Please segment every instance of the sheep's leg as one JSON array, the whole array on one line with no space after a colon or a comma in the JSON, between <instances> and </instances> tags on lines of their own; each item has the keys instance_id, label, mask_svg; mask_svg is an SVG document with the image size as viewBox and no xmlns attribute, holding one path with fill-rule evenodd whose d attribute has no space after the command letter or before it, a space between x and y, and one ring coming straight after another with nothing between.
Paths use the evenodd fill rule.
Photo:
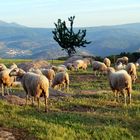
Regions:
<instances>
[{"instance_id":1,"label":"sheep's leg","mask_svg":"<svg viewBox=\"0 0 140 140\"><path fill-rule=\"evenodd\" d=\"M48 103L47 98L48 97L44 96L45 102L45 112L48 112L48 105L47 107Z\"/></svg>"},{"instance_id":2,"label":"sheep's leg","mask_svg":"<svg viewBox=\"0 0 140 140\"><path fill-rule=\"evenodd\" d=\"M131 104L131 94L129 90L128 88L127 93L129 97L129 104Z\"/></svg>"},{"instance_id":3,"label":"sheep's leg","mask_svg":"<svg viewBox=\"0 0 140 140\"><path fill-rule=\"evenodd\" d=\"M115 96L115 100L113 101L117 102L116 98L117 94L116 90L113 91Z\"/></svg>"},{"instance_id":4,"label":"sheep's leg","mask_svg":"<svg viewBox=\"0 0 140 140\"><path fill-rule=\"evenodd\" d=\"M131 104L131 93L127 96L129 96L129 104Z\"/></svg>"},{"instance_id":5,"label":"sheep's leg","mask_svg":"<svg viewBox=\"0 0 140 140\"><path fill-rule=\"evenodd\" d=\"M6 87L7 93L9 96L9 89L10 88Z\"/></svg>"},{"instance_id":6,"label":"sheep's leg","mask_svg":"<svg viewBox=\"0 0 140 140\"><path fill-rule=\"evenodd\" d=\"M40 100L38 96L37 98L38 108L38 112L40 109Z\"/></svg>"},{"instance_id":7,"label":"sheep's leg","mask_svg":"<svg viewBox=\"0 0 140 140\"><path fill-rule=\"evenodd\" d=\"M117 90L117 102L119 102L119 92Z\"/></svg>"},{"instance_id":8,"label":"sheep's leg","mask_svg":"<svg viewBox=\"0 0 140 140\"><path fill-rule=\"evenodd\" d=\"M28 104L28 94L26 94L26 107Z\"/></svg>"},{"instance_id":9,"label":"sheep's leg","mask_svg":"<svg viewBox=\"0 0 140 140\"><path fill-rule=\"evenodd\" d=\"M32 105L33 107L34 103L34 99L35 98L31 97Z\"/></svg>"},{"instance_id":10,"label":"sheep's leg","mask_svg":"<svg viewBox=\"0 0 140 140\"><path fill-rule=\"evenodd\" d=\"M1 87L2 91L2 96L4 96L4 85L2 83Z\"/></svg>"},{"instance_id":11,"label":"sheep's leg","mask_svg":"<svg viewBox=\"0 0 140 140\"><path fill-rule=\"evenodd\" d=\"M124 93L124 104L126 107L126 93Z\"/></svg>"}]
</instances>

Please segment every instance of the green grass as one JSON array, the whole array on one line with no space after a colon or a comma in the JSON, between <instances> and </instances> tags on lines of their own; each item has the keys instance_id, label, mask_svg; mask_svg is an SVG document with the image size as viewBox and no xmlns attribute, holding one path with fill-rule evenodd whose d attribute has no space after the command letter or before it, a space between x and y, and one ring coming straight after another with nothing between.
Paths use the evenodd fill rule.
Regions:
<instances>
[{"instance_id":1,"label":"green grass","mask_svg":"<svg viewBox=\"0 0 140 140\"><path fill-rule=\"evenodd\" d=\"M38 112L36 107L26 106L13 105L5 101L0 100L0 127L18 128L22 130L27 130L27 135L32 135L39 139L46 140L78 140L76 139L85 140L140 140L140 85L139 80L133 85L132 100L132 105L123 106L123 96L118 104L114 100L114 96L110 90L107 78L105 77L95 77L90 67L87 71L69 72L70 76L70 90L68 94L72 94L72 96L61 97L49 98L49 112L44 114L44 105L41 101L41 110L42 111ZM21 92L22 88L15 88L14 91L17 92ZM63 62L58 60L54 62L57 64L61 64ZM93 92L94 94L90 94ZM139 77L140 79L140 72Z\"/></svg>"},{"instance_id":2,"label":"green grass","mask_svg":"<svg viewBox=\"0 0 140 140\"><path fill-rule=\"evenodd\" d=\"M19 64L20 63L33 61L30 59L0 59L0 63L5 63L3 64L8 65L14 63Z\"/></svg>"}]
</instances>

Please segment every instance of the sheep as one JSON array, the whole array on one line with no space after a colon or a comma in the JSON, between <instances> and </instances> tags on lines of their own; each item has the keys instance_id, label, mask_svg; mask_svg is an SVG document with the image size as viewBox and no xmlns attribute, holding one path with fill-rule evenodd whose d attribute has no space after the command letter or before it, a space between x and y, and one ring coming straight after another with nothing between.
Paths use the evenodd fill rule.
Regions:
<instances>
[{"instance_id":1,"label":"sheep","mask_svg":"<svg viewBox=\"0 0 140 140\"><path fill-rule=\"evenodd\" d=\"M62 72L67 71L67 68L63 66L65 66L66 65L62 66L52 66L51 69L52 69L56 72Z\"/></svg>"},{"instance_id":2,"label":"sheep","mask_svg":"<svg viewBox=\"0 0 140 140\"><path fill-rule=\"evenodd\" d=\"M0 63L0 71L2 71L8 68L2 63Z\"/></svg>"},{"instance_id":3,"label":"sheep","mask_svg":"<svg viewBox=\"0 0 140 140\"><path fill-rule=\"evenodd\" d=\"M46 113L48 109L47 106L47 99L49 96L49 82L47 78L43 75L36 74L31 72L26 72L23 70L19 68L16 68L12 70L9 75L12 77L13 76L19 76L21 79L21 83L26 93L26 106L27 104L28 97L29 95L33 97L32 100L32 105L34 105L34 97L35 99L37 98L38 105L38 109L40 108L39 97L43 95L45 99L45 111Z\"/></svg>"},{"instance_id":4,"label":"sheep","mask_svg":"<svg viewBox=\"0 0 140 140\"><path fill-rule=\"evenodd\" d=\"M73 69L74 71L74 67L72 63L67 63L66 66L67 69L72 71Z\"/></svg>"},{"instance_id":5,"label":"sheep","mask_svg":"<svg viewBox=\"0 0 140 140\"><path fill-rule=\"evenodd\" d=\"M115 95L115 99L117 95L118 99L119 102L119 92L123 94L124 96L124 102L126 106L126 93L124 91L126 90L129 97L129 102L131 105L131 97L132 85L132 81L131 76L126 72L128 71L123 70L117 71L115 72L114 68L109 67L108 70L108 77L110 86Z\"/></svg>"},{"instance_id":6,"label":"sheep","mask_svg":"<svg viewBox=\"0 0 140 140\"><path fill-rule=\"evenodd\" d=\"M124 56L125 57L118 58L116 62L116 64L119 64L121 61L121 63L126 65L128 62L128 57Z\"/></svg>"},{"instance_id":7,"label":"sheep","mask_svg":"<svg viewBox=\"0 0 140 140\"><path fill-rule=\"evenodd\" d=\"M96 71L98 71L102 73L103 74L105 74L107 71L107 67L104 63L97 61L93 61L92 63L92 67L93 71L95 71L94 75L96 75Z\"/></svg>"},{"instance_id":8,"label":"sheep","mask_svg":"<svg viewBox=\"0 0 140 140\"><path fill-rule=\"evenodd\" d=\"M106 56L106 58L104 58L103 63L108 67L110 67L111 63L110 58L109 60Z\"/></svg>"},{"instance_id":9,"label":"sheep","mask_svg":"<svg viewBox=\"0 0 140 140\"><path fill-rule=\"evenodd\" d=\"M41 70L39 69L31 68L30 67L29 72L32 72L38 74L42 74Z\"/></svg>"},{"instance_id":10,"label":"sheep","mask_svg":"<svg viewBox=\"0 0 140 140\"><path fill-rule=\"evenodd\" d=\"M4 96L4 94L6 87L8 87L12 86L13 82L17 81L16 80L16 77L10 77L9 74L11 70L16 67L17 67L16 64L11 65L10 67L11 69L8 69L4 64L0 64L0 70L1 68L0 75L0 81L2 92L2 96ZM9 91L7 88L7 93L9 96Z\"/></svg>"},{"instance_id":11,"label":"sheep","mask_svg":"<svg viewBox=\"0 0 140 140\"><path fill-rule=\"evenodd\" d=\"M126 65L121 62L117 63L115 65L115 70L117 70L118 71L126 68Z\"/></svg>"},{"instance_id":12,"label":"sheep","mask_svg":"<svg viewBox=\"0 0 140 140\"><path fill-rule=\"evenodd\" d=\"M49 81L49 85L51 86L52 84L52 82L55 76L55 73L53 69L41 69L41 73L47 77Z\"/></svg>"},{"instance_id":13,"label":"sheep","mask_svg":"<svg viewBox=\"0 0 140 140\"><path fill-rule=\"evenodd\" d=\"M77 60L73 62L74 69L77 71L78 69L82 68L84 70L88 69L87 68L87 63L83 60Z\"/></svg>"},{"instance_id":14,"label":"sheep","mask_svg":"<svg viewBox=\"0 0 140 140\"><path fill-rule=\"evenodd\" d=\"M69 88L69 74L66 72L60 72L56 74L53 81L52 86L52 88L56 88L54 87L59 86L61 89L62 86L66 87L67 91Z\"/></svg>"},{"instance_id":15,"label":"sheep","mask_svg":"<svg viewBox=\"0 0 140 140\"><path fill-rule=\"evenodd\" d=\"M135 81L137 78L136 65L133 63L128 63L126 67L126 71L128 72L128 75L129 73L132 79L132 83L135 83Z\"/></svg>"},{"instance_id":16,"label":"sheep","mask_svg":"<svg viewBox=\"0 0 140 140\"><path fill-rule=\"evenodd\" d=\"M10 67L10 69L18 68L17 67L17 66L14 62Z\"/></svg>"}]
</instances>

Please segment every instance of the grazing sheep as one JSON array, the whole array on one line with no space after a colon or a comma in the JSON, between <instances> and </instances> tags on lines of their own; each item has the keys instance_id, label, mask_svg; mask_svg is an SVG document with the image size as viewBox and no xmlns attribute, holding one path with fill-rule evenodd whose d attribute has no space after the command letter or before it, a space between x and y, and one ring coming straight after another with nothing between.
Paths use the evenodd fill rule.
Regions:
<instances>
[{"instance_id":1,"label":"grazing sheep","mask_svg":"<svg viewBox=\"0 0 140 140\"><path fill-rule=\"evenodd\" d=\"M13 69L18 68L16 64L14 62L9 68L12 70Z\"/></svg>"},{"instance_id":2,"label":"grazing sheep","mask_svg":"<svg viewBox=\"0 0 140 140\"><path fill-rule=\"evenodd\" d=\"M69 74L66 72L60 72L56 74L53 81L52 86L52 88L56 88L54 87L59 86L61 88L63 86L67 88L68 91L69 87Z\"/></svg>"},{"instance_id":3,"label":"grazing sheep","mask_svg":"<svg viewBox=\"0 0 140 140\"><path fill-rule=\"evenodd\" d=\"M67 63L66 66L67 69L72 71L73 69L74 71L74 67L72 63Z\"/></svg>"},{"instance_id":4,"label":"grazing sheep","mask_svg":"<svg viewBox=\"0 0 140 140\"><path fill-rule=\"evenodd\" d=\"M111 63L110 58L109 60L106 56L106 58L104 58L103 63L106 63L104 64L108 67L110 67Z\"/></svg>"},{"instance_id":5,"label":"grazing sheep","mask_svg":"<svg viewBox=\"0 0 140 140\"><path fill-rule=\"evenodd\" d=\"M115 70L120 71L118 70L122 70L126 68L126 65L121 62L120 62L117 64L116 62L115 66Z\"/></svg>"},{"instance_id":6,"label":"grazing sheep","mask_svg":"<svg viewBox=\"0 0 140 140\"><path fill-rule=\"evenodd\" d=\"M112 90L115 94L115 99L117 95L119 101L119 92L123 94L124 96L124 101L126 105L126 93L124 91L126 90L129 97L129 103L131 103L131 95L132 85L132 81L131 76L126 72L128 71L123 70L117 71L115 72L114 68L109 67L108 70L108 77L110 86Z\"/></svg>"},{"instance_id":7,"label":"grazing sheep","mask_svg":"<svg viewBox=\"0 0 140 140\"><path fill-rule=\"evenodd\" d=\"M53 69L43 69L42 68L41 73L47 77L49 81L49 85L51 86L52 84L52 82L55 76L55 73Z\"/></svg>"},{"instance_id":8,"label":"grazing sheep","mask_svg":"<svg viewBox=\"0 0 140 140\"><path fill-rule=\"evenodd\" d=\"M2 63L0 63L0 71L6 70L8 68Z\"/></svg>"},{"instance_id":9,"label":"grazing sheep","mask_svg":"<svg viewBox=\"0 0 140 140\"><path fill-rule=\"evenodd\" d=\"M92 64L92 68L94 72L94 74L95 76L97 71L103 73L101 74L106 74L107 70L107 66L103 63L98 61L93 61Z\"/></svg>"},{"instance_id":10,"label":"grazing sheep","mask_svg":"<svg viewBox=\"0 0 140 140\"><path fill-rule=\"evenodd\" d=\"M128 57L124 56L125 57L118 58L116 62L116 64L119 64L121 62L123 64L127 65L128 61Z\"/></svg>"},{"instance_id":11,"label":"grazing sheep","mask_svg":"<svg viewBox=\"0 0 140 140\"><path fill-rule=\"evenodd\" d=\"M29 95L33 97L32 100L32 105L34 102L34 98L37 98L38 106L38 110L40 106L39 104L39 100L40 96L42 96L43 95L45 99L45 112L47 112L47 99L49 96L49 82L47 78L43 75L41 75L29 72L26 73L24 70L17 68L11 71L9 75L12 76L19 76L21 78L21 82L24 89L26 93L26 105L27 103L28 97Z\"/></svg>"},{"instance_id":12,"label":"grazing sheep","mask_svg":"<svg viewBox=\"0 0 140 140\"><path fill-rule=\"evenodd\" d=\"M1 68L0 75L0 83L2 91L2 96L4 96L4 92L6 91L6 87L8 87L12 86L13 82L17 81L16 80L16 77L10 77L9 74L14 67L18 67L16 66L18 65L14 64L9 67L12 69L8 69L4 64L0 64L0 70ZM9 91L7 88L7 92L9 95Z\"/></svg>"},{"instance_id":13,"label":"grazing sheep","mask_svg":"<svg viewBox=\"0 0 140 140\"><path fill-rule=\"evenodd\" d=\"M128 75L129 73L132 79L132 83L135 83L135 81L137 78L136 65L133 63L128 63L126 67L126 71L128 72Z\"/></svg>"},{"instance_id":14,"label":"grazing sheep","mask_svg":"<svg viewBox=\"0 0 140 140\"><path fill-rule=\"evenodd\" d=\"M87 68L87 63L83 60L77 60L73 62L74 69L77 71L78 69L82 68L84 70L88 69Z\"/></svg>"},{"instance_id":15,"label":"grazing sheep","mask_svg":"<svg viewBox=\"0 0 140 140\"><path fill-rule=\"evenodd\" d=\"M39 69L31 68L30 67L29 72L32 72L38 74L42 74L41 70Z\"/></svg>"},{"instance_id":16,"label":"grazing sheep","mask_svg":"<svg viewBox=\"0 0 140 140\"><path fill-rule=\"evenodd\" d=\"M63 66L52 66L51 69L52 69L56 72L63 72L67 71L67 69L65 65ZM65 67L64 68L64 66L65 66Z\"/></svg>"}]
</instances>

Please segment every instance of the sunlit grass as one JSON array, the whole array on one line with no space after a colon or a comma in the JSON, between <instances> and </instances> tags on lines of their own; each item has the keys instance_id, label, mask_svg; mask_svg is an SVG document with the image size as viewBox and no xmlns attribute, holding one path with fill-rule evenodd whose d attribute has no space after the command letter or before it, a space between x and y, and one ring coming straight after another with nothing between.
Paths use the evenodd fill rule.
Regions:
<instances>
[{"instance_id":1,"label":"sunlit grass","mask_svg":"<svg viewBox=\"0 0 140 140\"><path fill-rule=\"evenodd\" d=\"M49 112L47 113L44 112L44 102L41 102L41 107L40 112L37 111L37 107L26 106L13 105L5 101L0 100L0 126L3 127L15 128L24 129L28 131L27 135L33 135L39 139L46 140L75 140L77 139L84 140L139 140L140 138L140 85L139 80L133 85L132 98L132 104L130 105L124 106L124 98L120 96L120 102L115 102L114 94L111 92L108 81L107 77L105 76L100 77L94 76L91 67L86 71L81 70L78 72L73 72L67 71L70 75L70 89L68 93L72 96L49 98L48 104L49 108ZM13 89L15 93L21 94L25 91L20 87L18 87ZM63 61L54 60L54 64L58 65L63 63ZM140 76L140 73L137 74Z\"/></svg>"}]
</instances>

